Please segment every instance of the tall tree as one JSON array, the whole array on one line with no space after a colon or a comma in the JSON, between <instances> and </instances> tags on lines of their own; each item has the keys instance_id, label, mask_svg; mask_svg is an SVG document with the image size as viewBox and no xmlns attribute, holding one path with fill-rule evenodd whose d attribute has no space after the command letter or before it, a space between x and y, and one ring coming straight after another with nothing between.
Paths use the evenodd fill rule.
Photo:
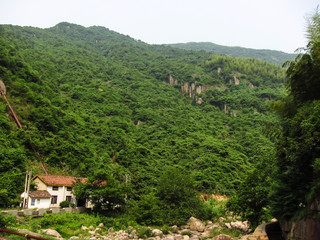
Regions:
<instances>
[{"instance_id":1,"label":"tall tree","mask_svg":"<svg viewBox=\"0 0 320 240\"><path fill-rule=\"evenodd\" d=\"M307 31L307 35L309 42L303 53L298 56L295 61L290 62L287 72L287 85L289 92L289 96L285 99L277 103L276 106L282 118L282 136L278 145L277 171L274 191L272 197L273 214L278 218L287 220L299 214L308 214L308 205L316 196L320 196L319 180L316 174L319 172L320 146L320 68L320 17L319 10L317 7L316 11L309 19Z\"/></svg>"}]
</instances>

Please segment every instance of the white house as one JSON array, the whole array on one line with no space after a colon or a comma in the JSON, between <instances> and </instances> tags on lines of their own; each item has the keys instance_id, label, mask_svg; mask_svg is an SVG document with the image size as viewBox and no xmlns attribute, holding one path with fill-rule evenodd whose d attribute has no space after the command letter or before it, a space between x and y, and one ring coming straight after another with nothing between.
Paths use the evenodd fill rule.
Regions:
<instances>
[{"instance_id":1,"label":"white house","mask_svg":"<svg viewBox=\"0 0 320 240\"><path fill-rule=\"evenodd\" d=\"M82 183L86 182L87 178L82 178L66 176L44 175L36 175L32 179L37 186L37 190L39 190L34 192L46 191L50 195L50 207L59 207L62 201L68 201L75 204L75 205L79 205L76 200L72 190L73 183L82 182ZM30 195L30 201L35 201L32 197L33 191L28 195ZM28 204L28 208L34 208L32 204ZM42 206L41 198L33 198L36 199L40 199L41 204ZM43 200L43 205L47 200ZM34 206L37 207L39 206Z\"/></svg>"},{"instance_id":2,"label":"white house","mask_svg":"<svg viewBox=\"0 0 320 240\"><path fill-rule=\"evenodd\" d=\"M44 190L40 190L36 191L33 191L29 193L29 198L26 193L22 193L21 196L23 198L25 194L25 196L27 203L28 208L49 208L51 203L51 195L48 191Z\"/></svg>"}]
</instances>

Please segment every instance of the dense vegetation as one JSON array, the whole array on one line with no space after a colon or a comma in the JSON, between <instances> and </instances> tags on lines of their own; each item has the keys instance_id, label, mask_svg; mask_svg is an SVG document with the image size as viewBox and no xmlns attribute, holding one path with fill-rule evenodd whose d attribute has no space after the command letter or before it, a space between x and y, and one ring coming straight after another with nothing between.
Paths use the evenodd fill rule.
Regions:
<instances>
[{"instance_id":1,"label":"dense vegetation","mask_svg":"<svg viewBox=\"0 0 320 240\"><path fill-rule=\"evenodd\" d=\"M279 51L263 49L262 50L254 49L239 47L229 47L216 44L208 42L191 42L187 43L183 43L169 44L171 46L187 50L191 50L204 51L214 54L245 58L255 58L280 65L284 63L289 60L294 60L296 55L283 52Z\"/></svg>"},{"instance_id":2,"label":"dense vegetation","mask_svg":"<svg viewBox=\"0 0 320 240\"><path fill-rule=\"evenodd\" d=\"M76 190L78 195L84 197L90 196L97 205L97 211L105 210L128 211L134 209L135 219L146 224L183 222L189 216L197 213L201 218L210 218L213 213L198 202L197 195L203 192L218 192L231 195L237 190L248 174L275 157L274 141L277 137L278 118L269 110L272 101L280 100L284 95L284 71L276 65L255 59L245 59L214 55L204 52L187 51L166 46L152 46L98 26L86 28L68 23L61 23L49 29L4 25L0 26L0 77L6 86L7 96L22 123L23 129L18 129L4 101L0 100L0 207L9 207L18 203L18 196L23 191L25 170L32 168L34 174L43 173L40 162L44 163L50 173L88 177L91 184L79 185ZM107 200L109 204L100 203L101 199ZM129 207L119 209L114 206L125 206Z\"/></svg>"},{"instance_id":3,"label":"dense vegetation","mask_svg":"<svg viewBox=\"0 0 320 240\"><path fill-rule=\"evenodd\" d=\"M255 165L260 168L251 170L239 188L236 194L231 199L228 204L231 209L242 214L253 222L259 222L270 213L281 221L291 221L297 219L308 218L319 219L319 214L312 205L316 199L319 199L320 193L319 177L320 169L319 159L320 155L319 147L320 145L320 94L320 15L318 8L313 16L309 19L307 31L307 35L309 42L306 48L303 49L301 54L293 61L288 62L286 86L288 90L288 95L279 101L273 103L273 109L279 114L281 121L281 129L273 133L278 136L277 147L277 155L275 159L271 159L267 162L260 165Z\"/></svg>"}]
</instances>

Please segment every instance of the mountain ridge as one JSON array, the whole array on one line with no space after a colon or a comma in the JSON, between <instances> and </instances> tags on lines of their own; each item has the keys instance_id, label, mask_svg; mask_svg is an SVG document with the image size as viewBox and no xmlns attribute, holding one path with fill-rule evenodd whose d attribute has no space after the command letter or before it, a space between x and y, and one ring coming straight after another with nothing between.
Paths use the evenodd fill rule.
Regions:
<instances>
[{"instance_id":1,"label":"mountain ridge","mask_svg":"<svg viewBox=\"0 0 320 240\"><path fill-rule=\"evenodd\" d=\"M229 46L219 45L214 43L208 42L188 42L186 43L181 43L165 44L167 45L187 50L193 50L200 51L202 50L214 54L223 55L227 55L235 57L255 58L259 59L280 65L281 65L287 61L292 61L298 54L287 53L282 51L266 49L258 49L248 48L237 46Z\"/></svg>"}]
</instances>

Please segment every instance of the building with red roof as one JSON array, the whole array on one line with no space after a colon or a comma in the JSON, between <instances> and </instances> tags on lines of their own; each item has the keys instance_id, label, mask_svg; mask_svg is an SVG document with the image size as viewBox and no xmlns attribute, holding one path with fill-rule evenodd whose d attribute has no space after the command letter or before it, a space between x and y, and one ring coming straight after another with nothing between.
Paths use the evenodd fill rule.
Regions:
<instances>
[{"instance_id":1,"label":"building with red roof","mask_svg":"<svg viewBox=\"0 0 320 240\"><path fill-rule=\"evenodd\" d=\"M47 175L36 175L32 179L37 186L37 191L30 192L29 197L29 201L28 208L39 208L45 205L48 207L59 207L62 201L68 201L76 205L79 205L75 197L72 189L73 185L79 182L85 183L87 180L87 178L83 178L67 176ZM48 206L48 198L50 203Z\"/></svg>"}]
</instances>

